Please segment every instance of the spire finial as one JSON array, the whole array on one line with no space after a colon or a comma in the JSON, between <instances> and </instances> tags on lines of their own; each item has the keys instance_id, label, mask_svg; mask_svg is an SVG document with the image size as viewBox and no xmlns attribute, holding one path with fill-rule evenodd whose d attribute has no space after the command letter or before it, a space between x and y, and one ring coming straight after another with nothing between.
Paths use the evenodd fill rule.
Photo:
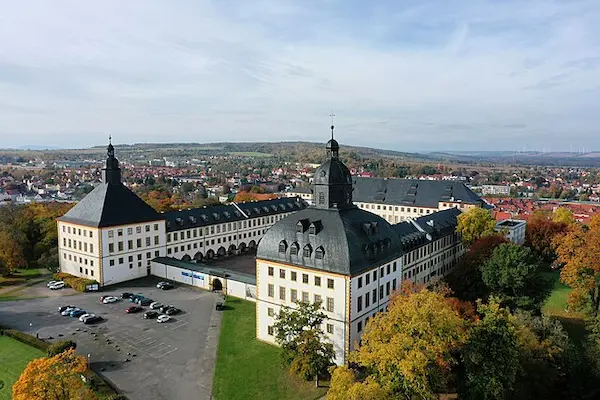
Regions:
<instances>
[{"instance_id":1,"label":"spire finial","mask_svg":"<svg viewBox=\"0 0 600 400\"><path fill-rule=\"evenodd\" d=\"M334 121L335 115L333 111L333 109L330 115L331 119L331 138L333 141L334 137Z\"/></svg>"},{"instance_id":2,"label":"spire finial","mask_svg":"<svg viewBox=\"0 0 600 400\"><path fill-rule=\"evenodd\" d=\"M112 138L110 134L109 136L109 144L113 144L111 142Z\"/></svg>"}]
</instances>

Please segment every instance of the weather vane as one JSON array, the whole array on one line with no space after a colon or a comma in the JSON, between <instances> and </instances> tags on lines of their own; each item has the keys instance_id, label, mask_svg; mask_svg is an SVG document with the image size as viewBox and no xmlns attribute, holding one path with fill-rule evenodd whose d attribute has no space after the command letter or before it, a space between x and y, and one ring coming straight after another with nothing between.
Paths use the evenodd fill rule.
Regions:
<instances>
[{"instance_id":1,"label":"weather vane","mask_svg":"<svg viewBox=\"0 0 600 400\"><path fill-rule=\"evenodd\" d=\"M333 141L334 137L334 121L335 115L333 111L333 109L330 115L331 119L331 138Z\"/></svg>"}]
</instances>

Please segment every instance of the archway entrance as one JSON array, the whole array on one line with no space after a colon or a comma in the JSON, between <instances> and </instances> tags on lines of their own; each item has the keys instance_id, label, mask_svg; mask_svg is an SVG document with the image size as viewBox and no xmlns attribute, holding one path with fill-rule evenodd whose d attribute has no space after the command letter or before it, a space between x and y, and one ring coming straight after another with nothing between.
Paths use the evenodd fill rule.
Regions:
<instances>
[{"instance_id":1,"label":"archway entrance","mask_svg":"<svg viewBox=\"0 0 600 400\"><path fill-rule=\"evenodd\" d=\"M213 259L215 255L214 251L211 249L207 251L206 255L206 259L209 260Z\"/></svg>"},{"instance_id":2,"label":"archway entrance","mask_svg":"<svg viewBox=\"0 0 600 400\"><path fill-rule=\"evenodd\" d=\"M201 252L197 252L194 256L194 258L198 264L199 263L202 261L203 257L202 253Z\"/></svg>"},{"instance_id":3,"label":"archway entrance","mask_svg":"<svg viewBox=\"0 0 600 400\"><path fill-rule=\"evenodd\" d=\"M221 257L225 256L226 254L226 250L225 248L221 246L218 250L217 253L218 256Z\"/></svg>"},{"instance_id":4,"label":"archway entrance","mask_svg":"<svg viewBox=\"0 0 600 400\"><path fill-rule=\"evenodd\" d=\"M185 254L182 258L182 261L191 261L191 257L190 256L186 254L186 256Z\"/></svg>"},{"instance_id":5,"label":"archway entrance","mask_svg":"<svg viewBox=\"0 0 600 400\"><path fill-rule=\"evenodd\" d=\"M235 245L233 243L231 246L230 244L228 251L228 255L232 255L235 254L236 250L237 250Z\"/></svg>"},{"instance_id":6,"label":"archway entrance","mask_svg":"<svg viewBox=\"0 0 600 400\"><path fill-rule=\"evenodd\" d=\"M217 278L214 278L212 284L212 290L215 291L222 291L223 287L221 280Z\"/></svg>"}]
</instances>

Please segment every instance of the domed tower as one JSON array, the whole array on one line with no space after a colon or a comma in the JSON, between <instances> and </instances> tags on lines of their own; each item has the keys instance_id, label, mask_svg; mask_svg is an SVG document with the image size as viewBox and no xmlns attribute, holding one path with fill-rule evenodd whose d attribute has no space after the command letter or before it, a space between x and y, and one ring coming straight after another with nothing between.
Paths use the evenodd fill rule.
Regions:
<instances>
[{"instance_id":1,"label":"domed tower","mask_svg":"<svg viewBox=\"0 0 600 400\"><path fill-rule=\"evenodd\" d=\"M332 137L326 144L326 151L329 159L316 170L314 177L314 203L316 208L327 209L344 209L354 207L352 200L352 178L349 170L344 163L339 160L339 143L333 138L334 125L331 125Z\"/></svg>"},{"instance_id":2,"label":"domed tower","mask_svg":"<svg viewBox=\"0 0 600 400\"><path fill-rule=\"evenodd\" d=\"M111 142L111 138L109 136L109 144L107 148L107 154L106 165L102 172L103 183L121 184L121 171L118 160L115 156L114 152L114 148Z\"/></svg>"}]
</instances>

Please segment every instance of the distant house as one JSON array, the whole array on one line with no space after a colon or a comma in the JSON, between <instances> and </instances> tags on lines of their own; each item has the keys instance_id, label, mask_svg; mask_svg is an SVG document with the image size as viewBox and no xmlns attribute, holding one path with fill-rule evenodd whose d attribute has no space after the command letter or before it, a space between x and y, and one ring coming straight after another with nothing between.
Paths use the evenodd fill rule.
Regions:
<instances>
[{"instance_id":1,"label":"distant house","mask_svg":"<svg viewBox=\"0 0 600 400\"><path fill-rule=\"evenodd\" d=\"M505 237L510 241L516 244L523 244L525 241L526 221L522 220L507 219L497 223L495 229L497 232L504 233Z\"/></svg>"},{"instance_id":2,"label":"distant house","mask_svg":"<svg viewBox=\"0 0 600 400\"><path fill-rule=\"evenodd\" d=\"M509 196L510 194L510 185L482 185L482 194L485 195L494 195Z\"/></svg>"}]
</instances>

